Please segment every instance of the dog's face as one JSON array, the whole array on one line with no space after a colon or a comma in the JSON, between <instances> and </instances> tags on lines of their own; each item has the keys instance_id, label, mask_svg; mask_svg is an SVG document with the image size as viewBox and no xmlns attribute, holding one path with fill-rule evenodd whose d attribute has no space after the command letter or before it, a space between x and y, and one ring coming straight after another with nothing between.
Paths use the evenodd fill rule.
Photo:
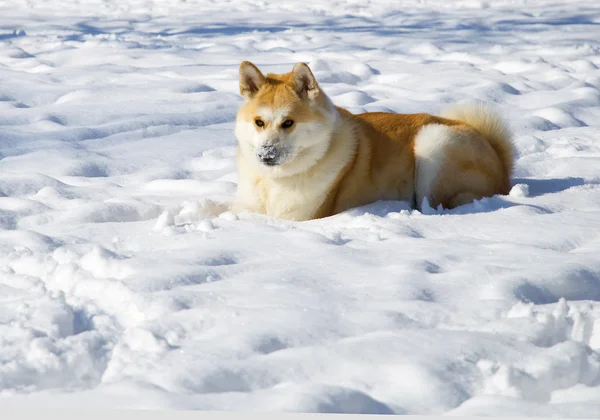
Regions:
<instances>
[{"instance_id":1,"label":"dog's face","mask_svg":"<svg viewBox=\"0 0 600 420\"><path fill-rule=\"evenodd\" d=\"M326 96L320 89L309 67L303 63L296 64L290 73L280 75L270 74L264 76L253 63L243 62L240 67L240 92L245 100L237 115L235 132L243 157L260 172L271 177L284 177L304 172L314 165L327 151L335 119L334 107Z\"/></svg>"}]
</instances>

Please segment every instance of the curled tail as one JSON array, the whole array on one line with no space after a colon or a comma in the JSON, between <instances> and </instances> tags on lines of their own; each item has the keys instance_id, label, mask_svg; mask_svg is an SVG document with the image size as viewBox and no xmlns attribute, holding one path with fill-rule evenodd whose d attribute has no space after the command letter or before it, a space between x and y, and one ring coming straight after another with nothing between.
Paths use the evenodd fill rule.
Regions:
<instances>
[{"instance_id":1,"label":"curled tail","mask_svg":"<svg viewBox=\"0 0 600 420\"><path fill-rule=\"evenodd\" d=\"M515 151L511 133L506 123L500 117L498 113L489 106L480 103L465 105L456 105L448 109L442 113L442 117L461 121L470 125L480 132L488 141L498 156L503 166L506 175L507 183L506 188L510 190L510 181L514 166L514 159Z\"/></svg>"}]
</instances>

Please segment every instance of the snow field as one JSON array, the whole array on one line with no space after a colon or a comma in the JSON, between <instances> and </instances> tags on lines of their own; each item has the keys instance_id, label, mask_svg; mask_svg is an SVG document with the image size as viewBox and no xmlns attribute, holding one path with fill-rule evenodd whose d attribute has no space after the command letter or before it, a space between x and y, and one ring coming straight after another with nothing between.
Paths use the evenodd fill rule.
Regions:
<instances>
[{"instance_id":1,"label":"snow field","mask_svg":"<svg viewBox=\"0 0 600 420\"><path fill-rule=\"evenodd\" d=\"M600 9L583 2L526 1L440 2L337 1L332 3L229 1L88 1L73 5L50 0L24 7L12 0L3 0L0 7L0 406L99 407L415 414L599 417L600 413L600 69ZM322 220L294 223L226 211L236 185L233 121L240 102L236 70L243 59L255 62L263 71L288 72L296 61L307 61L332 101L353 111L439 112L450 104L478 100L494 104L506 116L514 132L518 161L511 195L488 198L453 210L412 211L405 203L380 202Z\"/></svg>"}]
</instances>

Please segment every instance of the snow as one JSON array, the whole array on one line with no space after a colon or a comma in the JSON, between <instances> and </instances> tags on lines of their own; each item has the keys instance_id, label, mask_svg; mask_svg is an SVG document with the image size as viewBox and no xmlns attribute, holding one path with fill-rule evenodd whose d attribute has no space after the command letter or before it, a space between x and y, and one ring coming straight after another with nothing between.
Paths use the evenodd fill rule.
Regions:
<instances>
[{"instance_id":1,"label":"snow","mask_svg":"<svg viewBox=\"0 0 600 420\"><path fill-rule=\"evenodd\" d=\"M519 416L600 417L600 8L584 1L424 1L344 0L311 3L306 1L88 0L80 2L0 0L0 407L78 407ZM296 223L226 210L236 188L234 118L241 100L237 79L238 65L248 59L267 72L288 72L297 61L307 61L330 98L352 111L440 112L449 104L479 100L491 103L507 116L515 137L518 158L511 194L476 201L451 211L428 208L424 215L399 202L379 202L325 219Z\"/></svg>"}]
</instances>

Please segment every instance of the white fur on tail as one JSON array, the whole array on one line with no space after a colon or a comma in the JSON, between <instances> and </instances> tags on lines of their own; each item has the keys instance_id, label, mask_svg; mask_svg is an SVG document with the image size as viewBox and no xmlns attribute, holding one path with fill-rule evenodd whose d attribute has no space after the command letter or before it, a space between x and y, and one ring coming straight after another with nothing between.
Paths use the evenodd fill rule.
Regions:
<instances>
[{"instance_id":1,"label":"white fur on tail","mask_svg":"<svg viewBox=\"0 0 600 420\"><path fill-rule=\"evenodd\" d=\"M462 121L472 126L476 129L485 137L496 152L503 164L505 170L511 177L513 168L513 162L515 151L511 133L507 125L501 118L497 112L490 106L482 103L464 105L455 105L442 112L441 117Z\"/></svg>"},{"instance_id":2,"label":"white fur on tail","mask_svg":"<svg viewBox=\"0 0 600 420\"><path fill-rule=\"evenodd\" d=\"M422 203L424 198L430 198L432 188L444 161L446 150L451 143L461 139L459 134L450 127L440 124L428 124L421 128L415 138L414 143L414 149L416 161L415 176L415 195L417 208L421 210Z\"/></svg>"}]
</instances>

